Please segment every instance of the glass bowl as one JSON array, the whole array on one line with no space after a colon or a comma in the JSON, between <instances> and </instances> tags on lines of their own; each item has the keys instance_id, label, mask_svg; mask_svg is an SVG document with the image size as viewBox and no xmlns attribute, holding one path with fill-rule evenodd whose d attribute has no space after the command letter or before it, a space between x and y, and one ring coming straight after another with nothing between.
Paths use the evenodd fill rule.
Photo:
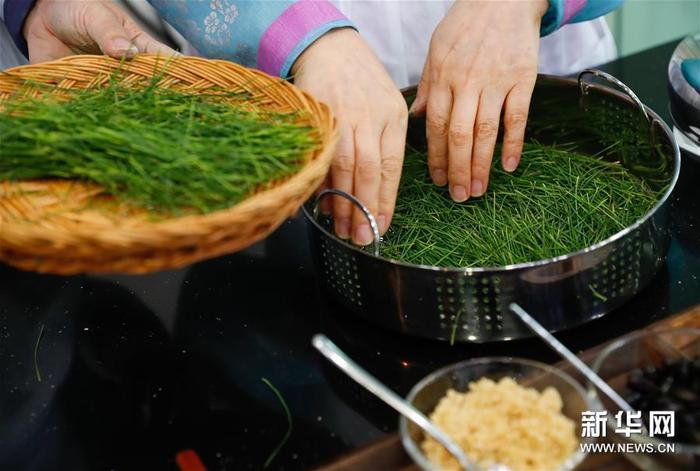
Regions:
<instances>
[{"instance_id":1,"label":"glass bowl","mask_svg":"<svg viewBox=\"0 0 700 471\"><path fill-rule=\"evenodd\" d=\"M667 330L638 332L627 335L613 342L598 355L592 366L593 370L626 400L634 402L635 393L629 386L628 380L638 374L632 372L651 366L657 369L666 362L676 361L684 356L693 359L700 359L700 328L676 328ZM593 386L589 384L589 391L602 405L607 411L608 428L607 433L611 442L636 446L644 452L625 452L625 457L643 470L675 471L700 469L700 444L676 442L666 438L651 437L645 433L633 433L628 437L623 433L617 433L618 423L615 416L618 410L610 400L599 393ZM665 380L660 377L650 383L654 387L664 387ZM642 410L642 418L646 418L648 413ZM673 452L668 451L672 444ZM700 376L695 380L700 381ZM627 426L623 421L622 426Z\"/></svg>"},{"instance_id":2,"label":"glass bowl","mask_svg":"<svg viewBox=\"0 0 700 471\"><path fill-rule=\"evenodd\" d=\"M548 387L554 387L560 394L563 404L562 413L576 424L576 435L582 442L593 442L588 438L581 439L581 414L585 411L598 410L600 407L581 385L570 376L557 368L533 360L507 357L487 357L472 359L445 367L430 374L414 386L407 396L409 402L428 417L450 388L460 392L468 391L470 383L484 377L496 381L509 376L520 384L541 391ZM424 432L409 420L401 415L399 425L399 430L403 446L408 454L419 467L427 471L439 471L438 467L432 464L424 454L420 445L424 439ZM560 470L572 469L583 460L586 455L579 446L561 465Z\"/></svg>"}]
</instances>

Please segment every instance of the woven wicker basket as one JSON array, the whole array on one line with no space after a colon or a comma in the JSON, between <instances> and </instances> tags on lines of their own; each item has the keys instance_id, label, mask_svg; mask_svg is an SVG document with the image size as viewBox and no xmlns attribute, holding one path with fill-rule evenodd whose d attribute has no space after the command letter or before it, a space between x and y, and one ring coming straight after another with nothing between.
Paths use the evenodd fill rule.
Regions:
<instances>
[{"instance_id":1,"label":"woven wicker basket","mask_svg":"<svg viewBox=\"0 0 700 471\"><path fill-rule=\"evenodd\" d=\"M140 273L179 267L199 260L242 249L265 237L287 218L293 214L321 183L327 172L337 137L332 116L328 108L286 82L229 62L190 57L171 59L164 70L165 58L144 54L125 64L105 56L79 55L47 63L13 68L0 75L0 107L26 80L57 85L61 88L87 88L103 84L117 67L126 70L126 79L136 84L149 82L156 70L166 74L160 86L196 92L215 88L252 93L258 106L280 111L302 111L298 118L316 129L322 145L306 159L306 163L293 177L268 185L235 206L203 215L188 215L155 221L146 211L127 206L102 193L100 187L78 182L56 180L15 182L0 181L0 260L16 267L42 272L69 274L84 272L113 272Z\"/></svg>"}]
</instances>

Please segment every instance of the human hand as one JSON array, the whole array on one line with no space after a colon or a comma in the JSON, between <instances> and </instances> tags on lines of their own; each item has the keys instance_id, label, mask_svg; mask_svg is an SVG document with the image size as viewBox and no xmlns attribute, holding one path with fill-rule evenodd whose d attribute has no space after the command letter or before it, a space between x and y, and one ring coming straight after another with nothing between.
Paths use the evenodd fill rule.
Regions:
<instances>
[{"instance_id":1,"label":"human hand","mask_svg":"<svg viewBox=\"0 0 700 471\"><path fill-rule=\"evenodd\" d=\"M302 53L292 68L295 84L330 106L338 122L340 138L327 180L325 185L342 190L355 196L375 215L381 234L388 229L393 214L403 162L408 113L405 101L382 65L366 43L354 29L337 29L325 34ZM367 245L374 239L369 224L362 213L343 198L335 197L332 206L336 234L342 238L351 238L356 244ZM328 213L331 207L330 201L324 201L322 208Z\"/></svg>"},{"instance_id":2,"label":"human hand","mask_svg":"<svg viewBox=\"0 0 700 471\"><path fill-rule=\"evenodd\" d=\"M549 5L547 0L486 1L482 0L457 0L434 32L415 101L411 110L412 114L427 113L428 163L433 182L441 187L449 182L450 194L456 202L483 195L487 188L490 168L499 126L500 115L503 109L504 133L502 155L503 168L507 171L514 171L520 160L529 105L537 74L540 22Z\"/></svg>"},{"instance_id":3,"label":"human hand","mask_svg":"<svg viewBox=\"0 0 700 471\"><path fill-rule=\"evenodd\" d=\"M169 56L178 53L167 46L155 40L141 29L121 8L106 0L38 0L25 21L23 32L28 44L29 59L32 63L52 60L78 53L106 54L116 58L131 58L137 53L158 53Z\"/></svg>"}]
</instances>

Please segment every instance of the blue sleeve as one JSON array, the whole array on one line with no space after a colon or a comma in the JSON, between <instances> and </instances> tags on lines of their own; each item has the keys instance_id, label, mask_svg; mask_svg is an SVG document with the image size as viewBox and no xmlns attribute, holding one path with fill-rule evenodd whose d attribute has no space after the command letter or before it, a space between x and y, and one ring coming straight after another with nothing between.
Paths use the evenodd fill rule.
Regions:
<instances>
[{"instance_id":1,"label":"blue sleeve","mask_svg":"<svg viewBox=\"0 0 700 471\"><path fill-rule=\"evenodd\" d=\"M542 37L553 32L566 24L586 21L591 20L606 14L620 6L625 0L549 0L549 7L542 19L540 33Z\"/></svg>"},{"instance_id":2,"label":"blue sleeve","mask_svg":"<svg viewBox=\"0 0 700 471\"><path fill-rule=\"evenodd\" d=\"M205 57L228 59L248 67L255 67L272 75L286 77L297 56L313 41L331 29L352 26L350 22L327 0L215 0L198 1L177 0L149 0L159 13Z\"/></svg>"},{"instance_id":3,"label":"blue sleeve","mask_svg":"<svg viewBox=\"0 0 700 471\"><path fill-rule=\"evenodd\" d=\"M625 0L588 0L587 4L569 21L573 23L588 21L604 15L620 7Z\"/></svg>"},{"instance_id":4,"label":"blue sleeve","mask_svg":"<svg viewBox=\"0 0 700 471\"><path fill-rule=\"evenodd\" d=\"M255 67L257 46L264 31L293 1L256 1L222 0L194 1L190 0L149 0L150 4L159 12L162 17L195 46L200 53L206 57L227 59L249 67Z\"/></svg>"},{"instance_id":5,"label":"blue sleeve","mask_svg":"<svg viewBox=\"0 0 700 471\"><path fill-rule=\"evenodd\" d=\"M3 5L4 21L8 31L19 51L28 58L28 49L26 41L22 33L23 26L26 19L34 5L35 0L6 0Z\"/></svg>"}]
</instances>

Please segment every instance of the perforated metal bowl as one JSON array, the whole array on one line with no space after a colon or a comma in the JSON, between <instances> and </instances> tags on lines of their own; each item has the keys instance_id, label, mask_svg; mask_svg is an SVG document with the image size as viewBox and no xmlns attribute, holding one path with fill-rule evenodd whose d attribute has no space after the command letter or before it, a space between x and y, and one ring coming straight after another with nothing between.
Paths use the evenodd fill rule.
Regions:
<instances>
[{"instance_id":1,"label":"perforated metal bowl","mask_svg":"<svg viewBox=\"0 0 700 471\"><path fill-rule=\"evenodd\" d=\"M668 201L680 171L680 153L667 125L651 110L642 104L632 91L614 78L600 71L589 70L582 73L578 80L542 75L538 79L531 105L528 135L544 143L581 141L580 151L595 153L622 139L639 151L613 157L653 187L666 190L650 212L632 225L603 241L580 251L553 258L500 267L467 268L412 265L380 257L376 246L374 253L354 246L332 235L332 221L317 214L317 199L306 204L303 210L309 221L310 244L320 283L336 299L351 311L385 327L408 334L437 339L476 342L499 341L531 336L530 332L507 308L514 301L537 315L537 320L551 331L571 327L601 316L623 304L647 285L664 261L670 240ZM425 148L424 119L409 122L409 142L416 148ZM583 80L589 74L604 78L620 87L624 92ZM651 143L658 144L660 152L645 151ZM377 225L364 207L374 229ZM408 89L406 95L415 94L415 89Z\"/></svg>"}]
</instances>

